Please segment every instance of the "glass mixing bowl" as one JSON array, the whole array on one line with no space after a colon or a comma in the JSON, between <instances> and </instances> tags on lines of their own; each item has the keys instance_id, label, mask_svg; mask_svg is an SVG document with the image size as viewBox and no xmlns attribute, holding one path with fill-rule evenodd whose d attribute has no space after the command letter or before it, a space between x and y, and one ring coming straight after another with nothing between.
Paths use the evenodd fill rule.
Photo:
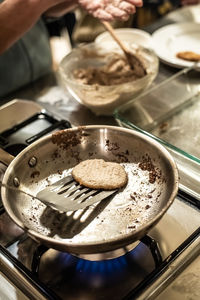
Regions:
<instances>
[{"instance_id":1,"label":"glass mixing bowl","mask_svg":"<svg viewBox=\"0 0 200 300\"><path fill-rule=\"evenodd\" d=\"M115 52L123 54L118 45L114 45L109 50L102 47L96 43L89 43L73 49L70 53L63 58L59 66L59 73L62 86L69 91L70 94L78 101L90 109L94 113L97 115L112 115L115 109L119 106L135 98L151 85L151 84L157 75L158 71L159 61L156 55L153 51L132 43L128 44L128 50L140 58L142 61L147 73L144 77L131 81L113 85L86 84L80 83L74 75L74 71L78 69L85 69L89 67L93 67L97 68L109 63L107 62L111 53Z\"/></svg>"}]
</instances>

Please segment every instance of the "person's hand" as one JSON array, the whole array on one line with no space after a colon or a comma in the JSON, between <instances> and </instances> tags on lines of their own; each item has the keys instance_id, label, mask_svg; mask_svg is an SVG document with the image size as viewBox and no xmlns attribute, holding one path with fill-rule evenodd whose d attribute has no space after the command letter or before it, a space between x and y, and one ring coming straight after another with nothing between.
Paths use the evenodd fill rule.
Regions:
<instances>
[{"instance_id":1,"label":"person's hand","mask_svg":"<svg viewBox=\"0 0 200 300\"><path fill-rule=\"evenodd\" d=\"M79 5L95 17L101 20L107 21L111 21L115 19L126 20L128 19L131 14L135 13L136 9L136 7L140 7L144 4L142 0L90 0L78 0Z\"/></svg>"},{"instance_id":2,"label":"person's hand","mask_svg":"<svg viewBox=\"0 0 200 300\"><path fill-rule=\"evenodd\" d=\"M144 4L142 0L60 0L63 2L51 7L45 13L46 16L55 17L59 17L78 5L79 5L89 13L95 17L105 21L111 21L115 19L127 20L131 14L135 13L136 7L140 7Z\"/></svg>"}]
</instances>

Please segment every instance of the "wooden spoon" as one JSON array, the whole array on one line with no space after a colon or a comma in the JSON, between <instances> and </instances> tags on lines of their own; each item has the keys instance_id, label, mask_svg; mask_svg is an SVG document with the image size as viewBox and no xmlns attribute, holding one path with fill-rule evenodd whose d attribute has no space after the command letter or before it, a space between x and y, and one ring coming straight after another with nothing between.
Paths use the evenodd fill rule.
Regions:
<instances>
[{"instance_id":1,"label":"wooden spoon","mask_svg":"<svg viewBox=\"0 0 200 300\"><path fill-rule=\"evenodd\" d=\"M124 53L130 66L132 70L136 70L137 73L139 77L146 75L146 71L142 63L133 53L129 52L129 51L126 47L118 37L114 31L114 30L110 23L106 22L107 21L102 21L102 23L106 29L117 43L120 47Z\"/></svg>"}]
</instances>

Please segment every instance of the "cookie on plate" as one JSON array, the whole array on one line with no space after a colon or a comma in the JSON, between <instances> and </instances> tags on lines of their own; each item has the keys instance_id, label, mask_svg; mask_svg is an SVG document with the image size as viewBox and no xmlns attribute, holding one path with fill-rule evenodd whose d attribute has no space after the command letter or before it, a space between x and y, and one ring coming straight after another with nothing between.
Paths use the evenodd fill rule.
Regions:
<instances>
[{"instance_id":1,"label":"cookie on plate","mask_svg":"<svg viewBox=\"0 0 200 300\"><path fill-rule=\"evenodd\" d=\"M184 52L179 52L176 54L177 58L183 59L189 61L200 61L200 54L194 53L196 52L188 51L182 51Z\"/></svg>"}]
</instances>

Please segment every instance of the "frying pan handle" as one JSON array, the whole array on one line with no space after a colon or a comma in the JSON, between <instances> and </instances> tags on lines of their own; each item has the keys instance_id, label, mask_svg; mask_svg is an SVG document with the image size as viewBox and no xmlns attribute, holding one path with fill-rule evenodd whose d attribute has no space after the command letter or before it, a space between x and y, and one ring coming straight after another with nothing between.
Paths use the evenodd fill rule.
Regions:
<instances>
[{"instance_id":1,"label":"frying pan handle","mask_svg":"<svg viewBox=\"0 0 200 300\"><path fill-rule=\"evenodd\" d=\"M15 157L5 151L1 148L0 149L0 162L7 166L9 165L14 158Z\"/></svg>"}]
</instances>

